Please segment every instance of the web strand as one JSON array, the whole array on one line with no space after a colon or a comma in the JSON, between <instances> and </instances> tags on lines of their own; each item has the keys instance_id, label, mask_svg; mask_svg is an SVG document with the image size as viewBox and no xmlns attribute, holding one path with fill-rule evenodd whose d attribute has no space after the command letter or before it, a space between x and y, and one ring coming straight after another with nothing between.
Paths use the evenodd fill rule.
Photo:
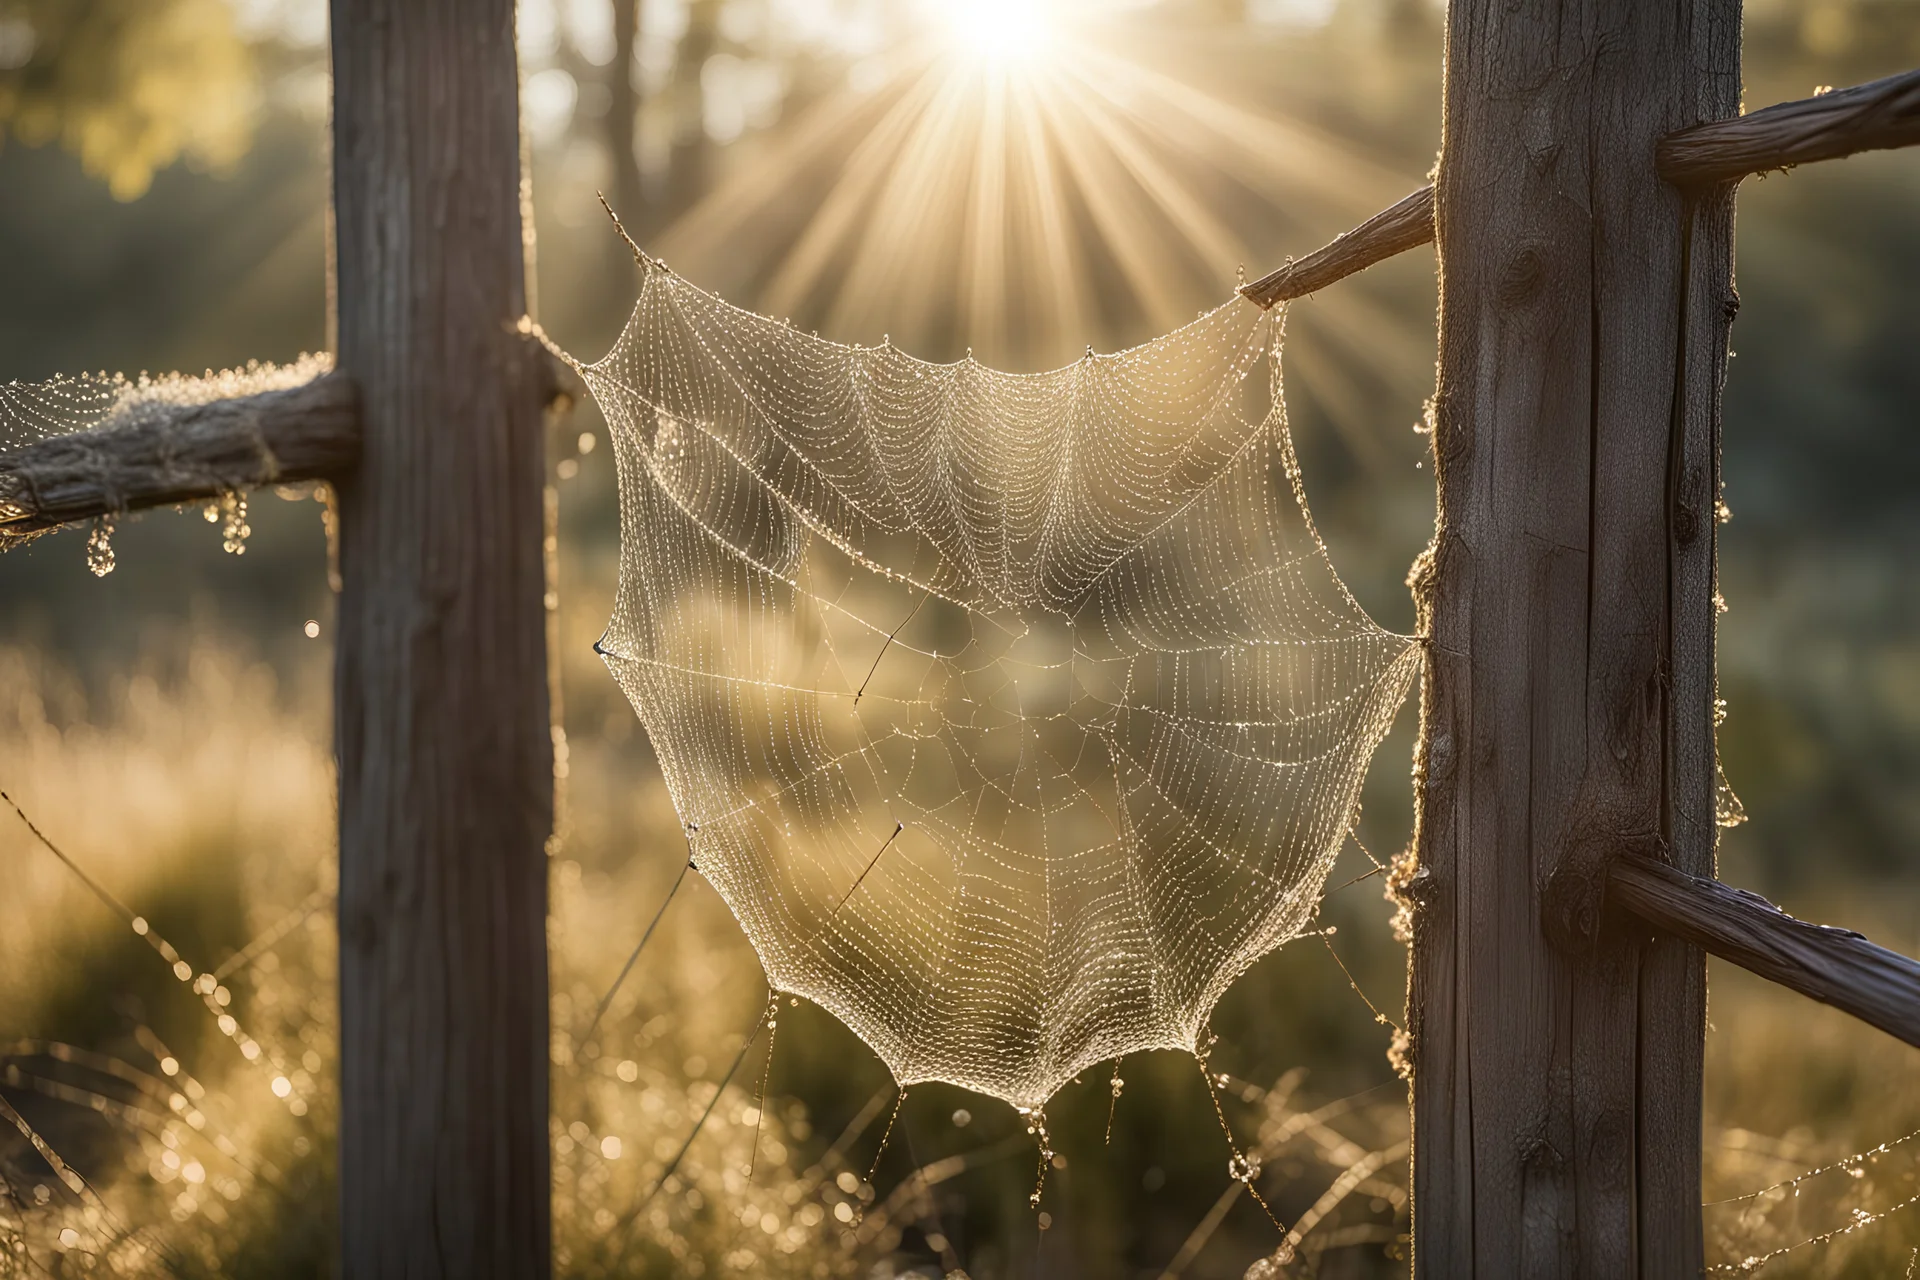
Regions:
<instances>
[{"instance_id":1,"label":"web strand","mask_svg":"<svg viewBox=\"0 0 1920 1280\"><path fill-rule=\"evenodd\" d=\"M685 1139L665 1166L647 1194L623 1215L610 1234L610 1239L619 1240L651 1203L677 1171L707 1122L759 1035L764 1021L757 1019L751 1031L745 1038L741 1048Z\"/></svg>"},{"instance_id":2,"label":"web strand","mask_svg":"<svg viewBox=\"0 0 1920 1280\"><path fill-rule=\"evenodd\" d=\"M766 1102L777 1035L777 1016L779 992L770 990L764 1022L768 1035L762 1075L755 1097L755 1126L745 1173L746 1178L751 1181L755 1173L762 1129L764 1125Z\"/></svg>"},{"instance_id":3,"label":"web strand","mask_svg":"<svg viewBox=\"0 0 1920 1280\"><path fill-rule=\"evenodd\" d=\"M689 843L689 857L681 866L665 897L611 985L600 1001L593 1017L578 1039L583 1043L591 1038L664 916L694 864Z\"/></svg>"},{"instance_id":4,"label":"web strand","mask_svg":"<svg viewBox=\"0 0 1920 1280\"><path fill-rule=\"evenodd\" d=\"M1230 1152L1229 1171L1233 1180L1243 1185L1278 1232L1285 1236L1287 1231L1255 1184L1260 1172L1258 1156L1242 1150L1235 1139L1219 1099L1217 1081L1210 1071L1206 1059L1196 1052L1195 1059L1200 1069L1211 1105Z\"/></svg>"},{"instance_id":5,"label":"web strand","mask_svg":"<svg viewBox=\"0 0 1920 1280\"><path fill-rule=\"evenodd\" d=\"M40 828L9 793L0 788L0 799L12 810L36 841L59 861L99 901L122 920L165 963L175 980L188 987L201 1003L222 1035L232 1042L247 1062L266 1072L272 1080L272 1092L296 1117L306 1114L308 1103L291 1083L295 1073L270 1046L252 1037L227 1006L232 996L220 980L228 966L218 971L198 971L143 917L107 889ZM237 969L233 961L256 955L284 935L291 927L276 926L260 939L241 950L228 964ZM302 919L311 914L311 906L297 912Z\"/></svg>"}]
</instances>

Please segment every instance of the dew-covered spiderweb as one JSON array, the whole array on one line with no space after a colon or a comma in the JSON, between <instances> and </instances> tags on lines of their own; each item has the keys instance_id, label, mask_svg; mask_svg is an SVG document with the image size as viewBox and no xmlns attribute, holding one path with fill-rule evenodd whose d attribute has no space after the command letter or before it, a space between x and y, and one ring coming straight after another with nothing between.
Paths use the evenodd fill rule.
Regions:
<instances>
[{"instance_id":1,"label":"dew-covered spiderweb","mask_svg":"<svg viewBox=\"0 0 1920 1280\"><path fill-rule=\"evenodd\" d=\"M1280 316L1238 298L1147 345L1027 376L826 341L726 304L649 261L639 302L613 351L583 372L615 438L622 500L622 582L601 650L649 731L699 870L726 898L777 988L821 1003L870 1044L903 1085L940 1079L1034 1109L1084 1067L1142 1049L1196 1049L1213 1006L1240 972L1306 927L1351 822L1365 769L1418 671L1418 646L1375 625L1342 585L1309 518L1279 389Z\"/></svg>"}]
</instances>

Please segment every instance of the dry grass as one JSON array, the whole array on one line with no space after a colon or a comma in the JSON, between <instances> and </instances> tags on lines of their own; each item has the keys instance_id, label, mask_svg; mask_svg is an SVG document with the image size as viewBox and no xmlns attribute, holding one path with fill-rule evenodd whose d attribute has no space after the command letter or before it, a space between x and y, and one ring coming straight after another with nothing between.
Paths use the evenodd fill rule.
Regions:
<instances>
[{"instance_id":1,"label":"dry grass","mask_svg":"<svg viewBox=\"0 0 1920 1280\"><path fill-rule=\"evenodd\" d=\"M1797 1245L1759 1269L1767 1277L1886 1277L1907 1275L1920 1245L1920 1204L1896 1208L1920 1194L1920 1137L1897 1143L1920 1129L1920 1079L1914 1049L1840 1013L1716 961L1710 971L1711 1002L1705 1101L1707 1122L1704 1192L1709 1261L1737 1274L1745 1260ZM1920 939L1890 926L1863 893L1822 905L1796 904L1811 918L1848 922L1886 944L1913 954ZM1834 1230L1847 1232L1826 1244L1801 1243ZM1829 1166L1829 1172L1792 1182L1809 1170Z\"/></svg>"},{"instance_id":2,"label":"dry grass","mask_svg":"<svg viewBox=\"0 0 1920 1280\"><path fill-rule=\"evenodd\" d=\"M0 781L75 859L151 924L143 939L5 813L0 824L0 1035L6 1100L87 1179L76 1192L21 1141L0 1141L0 1274L331 1275L332 785L320 674L290 693L267 668L201 644L90 694L74 676L28 652L0 651ZM1044 1254L947 1239L957 1196L1010 1196L1003 1238L1032 1237L1032 1143L1010 1125L947 1126L948 1147L901 1152L870 1185L865 1182L892 1097L869 1062L829 1068L857 1080L856 1106L815 1110L804 1076L808 1011L783 1004L772 1101L755 1106L764 1058L757 1044L724 1089L718 1083L767 1006L760 970L717 897L691 876L647 954L592 1037L580 1033L684 857L670 805L618 703L583 678L569 718L587 726L570 750L564 839L554 877L554 1196L559 1270L567 1276L828 1276L967 1268L976 1280L1048 1269ZM1740 1195L1920 1127L1910 1051L1847 1019L1735 973L1716 970L1708 1088L1708 1200ZM1267 1167L1261 1185L1292 1224L1320 1199L1326 1216L1266 1275L1392 1274L1405 1221L1405 1110L1391 1088L1342 1104L1311 1096L1298 1070L1266 1086L1228 1077L1222 1091L1233 1125ZM1710 1256L1731 1263L1834 1229L1914 1194L1920 1139L1850 1168L1707 1213ZM1237 1185L1218 1177L1218 1214L1194 1214L1155 1254L1170 1275L1239 1275L1268 1229ZM1767 1275L1900 1275L1920 1238L1920 1205L1832 1242L1802 1246L1767 1265ZM1224 1172L1218 1128L1144 1139L1180 1064L1130 1062L1121 1133L1105 1157L1137 1189L1140 1164L1173 1163L1147 1140L1193 1145ZM1107 1091L1101 1079L1062 1108L1087 1112L1054 1196L1066 1197L1100 1131ZM709 1102L713 1116L659 1194L650 1193ZM151 944L162 936L190 971L182 982ZM1827 918L1860 918L1843 902Z\"/></svg>"}]
</instances>

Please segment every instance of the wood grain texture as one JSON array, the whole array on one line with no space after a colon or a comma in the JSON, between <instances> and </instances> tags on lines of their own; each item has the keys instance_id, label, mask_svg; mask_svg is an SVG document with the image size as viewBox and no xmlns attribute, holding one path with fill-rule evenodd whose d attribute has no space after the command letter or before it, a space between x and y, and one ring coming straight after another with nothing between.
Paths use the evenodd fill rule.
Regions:
<instances>
[{"instance_id":1,"label":"wood grain texture","mask_svg":"<svg viewBox=\"0 0 1920 1280\"><path fill-rule=\"evenodd\" d=\"M1677 131L1661 141L1657 154L1661 175L1684 188L1736 181L1749 175L1874 150L1920 145L1920 69L1857 86Z\"/></svg>"},{"instance_id":2,"label":"wood grain texture","mask_svg":"<svg viewBox=\"0 0 1920 1280\"><path fill-rule=\"evenodd\" d=\"M1734 287L1734 187L1723 185L1690 191L1682 205L1685 282L1679 294L1679 346L1673 369L1670 448L1663 492L1667 552L1663 810L1659 827L1669 859L1690 874L1713 876L1717 856L1716 789L1719 773L1716 739L1717 539L1721 490L1721 411L1732 323L1739 306ZM1705 959L1698 948L1675 936L1656 936L1640 940L1636 1188L1643 1275L1697 1275L1703 1264L1700 1216L1702 1100L1707 1002ZM1685 40L1694 57L1690 98L1675 111L1684 119L1713 119L1738 109L1741 89L1741 17L1739 1L1695 5Z\"/></svg>"},{"instance_id":3,"label":"wood grain texture","mask_svg":"<svg viewBox=\"0 0 1920 1280\"><path fill-rule=\"evenodd\" d=\"M1434 241L1432 186L1417 190L1321 248L1282 267L1240 290L1243 295L1265 308L1284 300L1305 296L1387 258Z\"/></svg>"},{"instance_id":4,"label":"wood grain texture","mask_svg":"<svg viewBox=\"0 0 1920 1280\"><path fill-rule=\"evenodd\" d=\"M0 539L29 535L75 521L207 499L264 485L332 477L351 469L360 454L358 399L352 382L339 374L324 374L301 386L194 405L143 404L127 421L111 421L94 429L50 438L0 454Z\"/></svg>"},{"instance_id":5,"label":"wood grain texture","mask_svg":"<svg viewBox=\"0 0 1920 1280\"><path fill-rule=\"evenodd\" d=\"M1707 877L1689 875L1661 861L1631 856L1618 859L1609 868L1608 901L1653 927L1687 941L1786 988L1842 1010L1910 1044L1920 1047L1920 962L1878 946L1855 931L1810 923L1793 917L1764 898Z\"/></svg>"},{"instance_id":6,"label":"wood grain texture","mask_svg":"<svg viewBox=\"0 0 1920 1280\"><path fill-rule=\"evenodd\" d=\"M1439 504L1435 540L1413 578L1432 657L1424 692L1417 809L1409 1001L1415 1123L1415 1271L1420 1277L1697 1274L1699 1050L1703 990L1698 952L1616 931L1577 956L1551 946L1542 925L1542 893L1563 858L1578 858L1588 835L1664 840L1689 859L1712 858L1712 539L1704 526L1681 542L1684 505L1708 519L1717 493L1717 373L1723 358L1731 221L1688 205L1654 168L1655 144L1668 132L1729 112L1738 94L1738 0L1623 6L1592 0L1457 0L1449 7L1445 121L1435 205L1442 289L1434 445Z\"/></svg>"},{"instance_id":7,"label":"wood grain texture","mask_svg":"<svg viewBox=\"0 0 1920 1280\"><path fill-rule=\"evenodd\" d=\"M339 486L341 576L335 710L339 768L342 1274L352 1277L546 1277L551 1269L545 848L553 807L543 551L542 361L515 327L526 308L513 0L332 0L338 366L362 389L361 465Z\"/></svg>"}]
</instances>

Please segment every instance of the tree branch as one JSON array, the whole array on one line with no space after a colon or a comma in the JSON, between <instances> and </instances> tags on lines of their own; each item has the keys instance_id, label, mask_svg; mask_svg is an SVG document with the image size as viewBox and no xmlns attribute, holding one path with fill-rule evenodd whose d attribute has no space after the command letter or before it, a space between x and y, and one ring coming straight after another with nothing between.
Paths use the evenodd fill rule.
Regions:
<instances>
[{"instance_id":1,"label":"tree branch","mask_svg":"<svg viewBox=\"0 0 1920 1280\"><path fill-rule=\"evenodd\" d=\"M1739 117L1699 125L1667 135L1657 146L1656 159L1661 177L1680 187L1694 187L1737 180L1756 173L1873 150L1920 145L1920 69L1846 89L1781 104Z\"/></svg>"},{"instance_id":2,"label":"tree branch","mask_svg":"<svg viewBox=\"0 0 1920 1280\"><path fill-rule=\"evenodd\" d=\"M1712 880L1693 876L1645 856L1626 854L1609 864L1608 895L1613 903L1664 932L1683 938L1764 978L1850 1014L1913 1045L1920 1046L1920 963L1874 944L1856 932L1799 921L1760 896Z\"/></svg>"},{"instance_id":3,"label":"tree branch","mask_svg":"<svg viewBox=\"0 0 1920 1280\"><path fill-rule=\"evenodd\" d=\"M1240 290L1243 295L1265 308L1278 302L1310 294L1371 265L1434 240L1434 189L1427 185L1305 257L1288 262L1279 269Z\"/></svg>"},{"instance_id":4,"label":"tree branch","mask_svg":"<svg viewBox=\"0 0 1920 1280\"><path fill-rule=\"evenodd\" d=\"M330 477L352 468L358 460L360 427L357 394L349 378L329 372L297 387L199 404L178 405L148 401L98 427L42 440L0 455L0 542L28 537L66 523L136 510L203 500L264 485Z\"/></svg>"}]
</instances>

